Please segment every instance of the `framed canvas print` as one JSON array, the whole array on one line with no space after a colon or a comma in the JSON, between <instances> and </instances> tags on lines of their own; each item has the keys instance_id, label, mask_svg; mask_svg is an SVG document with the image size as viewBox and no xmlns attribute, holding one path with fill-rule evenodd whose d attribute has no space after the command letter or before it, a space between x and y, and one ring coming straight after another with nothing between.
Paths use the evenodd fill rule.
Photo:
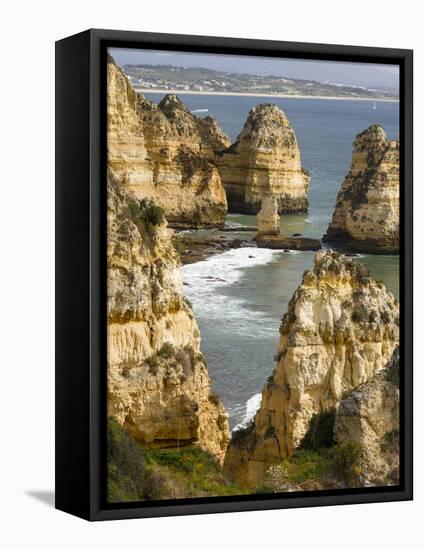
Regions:
<instances>
[{"instance_id":1,"label":"framed canvas print","mask_svg":"<svg viewBox=\"0 0 423 550\"><path fill-rule=\"evenodd\" d=\"M97 30L89 30L56 43L56 507L91 520L405 500L412 499L412 51L402 50Z\"/></svg>"}]
</instances>

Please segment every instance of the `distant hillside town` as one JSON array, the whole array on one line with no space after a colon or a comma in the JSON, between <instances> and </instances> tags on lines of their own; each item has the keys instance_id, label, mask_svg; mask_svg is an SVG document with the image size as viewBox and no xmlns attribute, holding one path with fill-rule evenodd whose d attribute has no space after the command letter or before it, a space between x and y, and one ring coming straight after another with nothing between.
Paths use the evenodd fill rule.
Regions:
<instances>
[{"instance_id":1,"label":"distant hillside town","mask_svg":"<svg viewBox=\"0 0 423 550\"><path fill-rule=\"evenodd\" d=\"M123 66L123 70L131 81L135 88L145 90L161 90L204 93L240 93L278 95L340 97L347 98L398 99L398 93L391 90L375 89L366 88L362 86L354 86L331 82L322 82L274 76L264 76L249 74L232 73L203 68L180 67L169 65L128 64Z\"/></svg>"}]
</instances>

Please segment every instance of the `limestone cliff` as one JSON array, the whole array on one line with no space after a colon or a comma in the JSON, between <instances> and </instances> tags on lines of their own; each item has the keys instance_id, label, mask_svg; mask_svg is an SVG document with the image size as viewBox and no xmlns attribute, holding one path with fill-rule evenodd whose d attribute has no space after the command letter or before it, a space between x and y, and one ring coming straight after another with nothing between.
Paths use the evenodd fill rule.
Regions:
<instances>
[{"instance_id":1,"label":"limestone cliff","mask_svg":"<svg viewBox=\"0 0 423 550\"><path fill-rule=\"evenodd\" d=\"M108 164L120 181L139 198L151 197L164 209L167 220L175 226L188 227L211 227L223 225L227 210L226 195L217 169L211 161L215 153L228 146L229 141L212 117L201 119L191 114L175 96L167 96L157 105L136 92L122 71L117 67L112 58L108 59L108 127L107 132Z\"/></svg>"},{"instance_id":2,"label":"limestone cliff","mask_svg":"<svg viewBox=\"0 0 423 550\"><path fill-rule=\"evenodd\" d=\"M166 447L179 447L194 444L213 453L221 462L229 439L228 416L218 396L213 394L205 362L200 350L200 334L191 307L184 297L178 266L178 257L172 245L162 210L150 199L139 200L125 190L111 172L108 181L108 415L116 418L141 445L147 448Z\"/></svg>"},{"instance_id":3,"label":"limestone cliff","mask_svg":"<svg viewBox=\"0 0 423 550\"><path fill-rule=\"evenodd\" d=\"M324 240L331 242L339 242L344 243L354 250L376 253L399 253L399 142L388 140L385 132L380 126L374 125L358 135L354 141L351 166L338 195L331 223Z\"/></svg>"},{"instance_id":4,"label":"limestone cliff","mask_svg":"<svg viewBox=\"0 0 423 550\"><path fill-rule=\"evenodd\" d=\"M363 484L368 486L375 485L393 485L399 483L399 364L399 347L394 353L388 365L368 381L358 387L345 397L341 402L338 409L335 422L335 438L340 443L356 443L362 450L360 477Z\"/></svg>"},{"instance_id":5,"label":"limestone cliff","mask_svg":"<svg viewBox=\"0 0 423 550\"><path fill-rule=\"evenodd\" d=\"M261 204L261 208L257 215L257 231L258 237L267 236L280 236L280 217L278 213L278 206L276 198L273 195L267 194L263 198Z\"/></svg>"},{"instance_id":6,"label":"limestone cliff","mask_svg":"<svg viewBox=\"0 0 423 550\"><path fill-rule=\"evenodd\" d=\"M355 388L370 378L387 363L398 343L399 337L399 306L393 295L386 290L383 284L373 281L364 267L350 260L343 260L338 253L330 251L316 253L313 269L304 273L302 282L289 302L288 311L282 319L279 342L275 359L276 365L262 392L262 401L253 423L245 431L235 432L225 459L225 467L228 475L242 485L252 487L260 480L269 466L290 455L301 442L307 431L311 418L320 412L337 407L344 393Z\"/></svg>"},{"instance_id":7,"label":"limestone cliff","mask_svg":"<svg viewBox=\"0 0 423 550\"><path fill-rule=\"evenodd\" d=\"M263 197L269 192L278 200L279 212L289 213L306 212L308 207L308 188L310 178L301 166L300 152L294 130L286 116L277 106L269 104L261 104L250 111L245 124L235 143L221 155L217 163L226 192L230 211L256 214L259 210Z\"/></svg>"},{"instance_id":8,"label":"limestone cliff","mask_svg":"<svg viewBox=\"0 0 423 550\"><path fill-rule=\"evenodd\" d=\"M192 150L202 154L210 160L214 161L216 154L226 149L230 146L230 142L229 138L220 128L215 118L211 116L202 118L194 116L180 100L175 94L167 94L158 105L159 108L166 117L175 133L183 138L185 142Z\"/></svg>"}]
</instances>

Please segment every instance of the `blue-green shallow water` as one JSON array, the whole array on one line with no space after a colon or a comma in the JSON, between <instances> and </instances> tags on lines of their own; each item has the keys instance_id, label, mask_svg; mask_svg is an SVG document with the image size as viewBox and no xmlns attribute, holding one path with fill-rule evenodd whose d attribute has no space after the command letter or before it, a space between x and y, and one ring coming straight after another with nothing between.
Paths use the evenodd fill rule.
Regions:
<instances>
[{"instance_id":1,"label":"blue-green shallow water","mask_svg":"<svg viewBox=\"0 0 423 550\"><path fill-rule=\"evenodd\" d=\"M312 267L314 252L287 252L258 249L237 249L182 268L186 294L192 302L202 336L202 349L207 359L214 390L221 395L229 413L232 427L254 413L262 387L273 369L280 322L295 289L301 281L303 271ZM234 141L241 130L250 109L257 104L271 101L284 110L295 130L302 155L302 165L311 172L308 215L282 215L281 224L282 235L298 233L308 237L321 238L331 218L337 194L349 167L352 143L357 133L376 123L381 124L391 139L399 138L399 114L398 103L376 101L376 110L372 109L374 101L363 101L242 97L181 94L181 99L191 110L207 108L230 138ZM368 267L373 278L383 280L388 289L399 297L399 258L395 256L360 255L357 259ZM255 226L255 216L231 214L227 217L229 223ZM144 94L157 103L164 94Z\"/></svg>"}]
</instances>

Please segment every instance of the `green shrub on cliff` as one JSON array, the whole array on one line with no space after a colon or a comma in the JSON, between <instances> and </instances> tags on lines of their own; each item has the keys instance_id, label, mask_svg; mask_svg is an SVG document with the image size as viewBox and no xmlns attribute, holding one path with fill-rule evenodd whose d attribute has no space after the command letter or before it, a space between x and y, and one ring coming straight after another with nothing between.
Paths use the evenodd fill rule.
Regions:
<instances>
[{"instance_id":1,"label":"green shrub on cliff","mask_svg":"<svg viewBox=\"0 0 423 550\"><path fill-rule=\"evenodd\" d=\"M362 453L361 447L354 443L335 445L314 450L298 449L289 457L285 459L277 466L270 468L262 486L258 488L256 492L282 492L300 490L309 490L348 487L355 487L360 485L360 465Z\"/></svg>"},{"instance_id":2,"label":"green shrub on cliff","mask_svg":"<svg viewBox=\"0 0 423 550\"><path fill-rule=\"evenodd\" d=\"M141 200L133 199L128 202L128 213L133 222L137 224L142 221L147 228L157 226L163 223L165 219L163 209L159 206L150 198L145 198Z\"/></svg>"},{"instance_id":3,"label":"green shrub on cliff","mask_svg":"<svg viewBox=\"0 0 423 550\"><path fill-rule=\"evenodd\" d=\"M220 496L242 494L242 490L224 478L221 466L212 455L197 447L143 450L114 418L110 417L108 421L107 438L107 493L109 502L127 502L145 500L155 500L185 498L205 496Z\"/></svg>"},{"instance_id":4,"label":"green shrub on cliff","mask_svg":"<svg viewBox=\"0 0 423 550\"><path fill-rule=\"evenodd\" d=\"M335 475L346 482L348 486L356 486L359 482L360 468L360 464L362 456L362 449L357 443L351 442L333 446L335 447L330 449L328 454L332 469Z\"/></svg>"},{"instance_id":5,"label":"green shrub on cliff","mask_svg":"<svg viewBox=\"0 0 423 550\"><path fill-rule=\"evenodd\" d=\"M107 484L108 501L113 502L124 502L142 500L144 497L144 484L146 476L146 469L144 452L122 427L118 423L114 418L110 417L107 424L107 469L108 473Z\"/></svg>"},{"instance_id":6,"label":"green shrub on cliff","mask_svg":"<svg viewBox=\"0 0 423 550\"><path fill-rule=\"evenodd\" d=\"M242 490L224 478L221 466L212 455L197 447L186 447L179 449L159 449L146 451L146 460L150 473L154 472L156 484L150 487L151 492L148 496L152 499L158 498L162 499L207 496L221 496L243 494Z\"/></svg>"}]
</instances>

